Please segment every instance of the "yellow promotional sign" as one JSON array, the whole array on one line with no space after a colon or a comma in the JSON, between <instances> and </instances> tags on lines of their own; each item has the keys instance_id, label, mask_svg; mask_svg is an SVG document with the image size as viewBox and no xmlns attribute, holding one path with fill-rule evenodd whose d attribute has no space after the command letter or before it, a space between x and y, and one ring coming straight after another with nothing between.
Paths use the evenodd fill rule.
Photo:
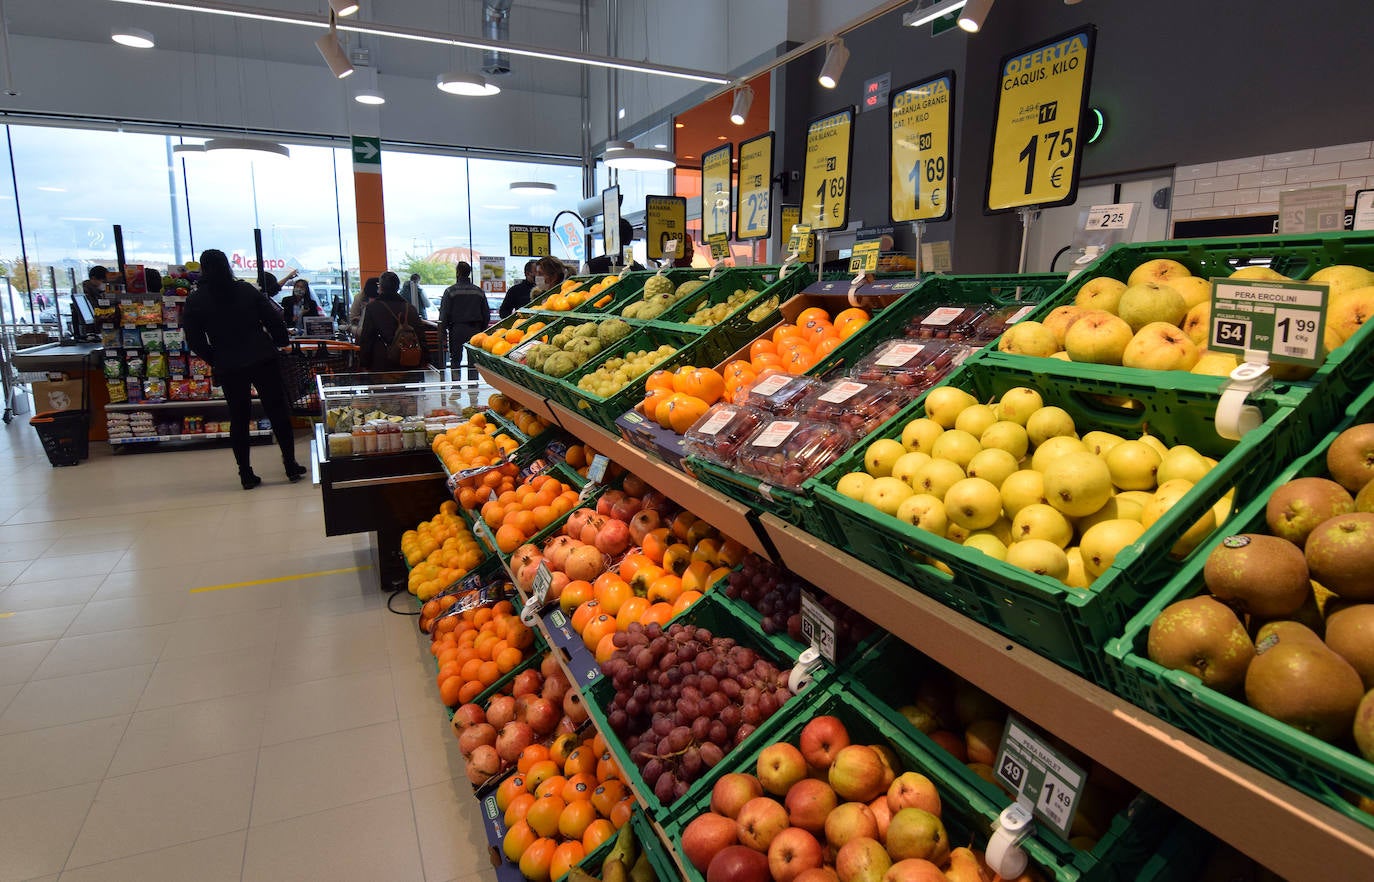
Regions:
<instances>
[{"instance_id":1,"label":"yellow promotional sign","mask_svg":"<svg viewBox=\"0 0 1374 882\"><path fill-rule=\"evenodd\" d=\"M711 235L730 232L732 161L733 145L727 144L702 156L702 219L704 236L708 239Z\"/></svg>"},{"instance_id":2,"label":"yellow promotional sign","mask_svg":"<svg viewBox=\"0 0 1374 882\"><path fill-rule=\"evenodd\" d=\"M877 270L879 261L881 240L870 240L856 245L852 248L849 271L854 273L863 272L873 272Z\"/></svg>"},{"instance_id":3,"label":"yellow promotional sign","mask_svg":"<svg viewBox=\"0 0 1374 882\"><path fill-rule=\"evenodd\" d=\"M530 228L531 255L535 257L547 256L551 255L550 244L550 227L535 226Z\"/></svg>"},{"instance_id":4,"label":"yellow promotional sign","mask_svg":"<svg viewBox=\"0 0 1374 882\"><path fill-rule=\"evenodd\" d=\"M814 236L811 232L809 227L800 224L801 210L799 206L785 206L781 210L780 222L782 230L788 237L786 251L791 252L797 252L799 261L808 263L814 260Z\"/></svg>"},{"instance_id":5,"label":"yellow promotional sign","mask_svg":"<svg viewBox=\"0 0 1374 882\"><path fill-rule=\"evenodd\" d=\"M849 108L814 120L808 126L806 143L805 170L803 184L803 221L816 230L842 229L847 226L850 190L849 183L853 130L853 109Z\"/></svg>"},{"instance_id":6,"label":"yellow promotional sign","mask_svg":"<svg viewBox=\"0 0 1374 882\"><path fill-rule=\"evenodd\" d=\"M1027 206L1047 207L1075 202L1085 134L1084 129L1096 29L1090 25L1004 57L999 68L999 90L985 200L986 209L994 211Z\"/></svg>"},{"instance_id":7,"label":"yellow promotional sign","mask_svg":"<svg viewBox=\"0 0 1374 882\"><path fill-rule=\"evenodd\" d=\"M550 231L548 227L511 224L509 228L509 255L517 257L535 257L549 255Z\"/></svg>"},{"instance_id":8,"label":"yellow promotional sign","mask_svg":"<svg viewBox=\"0 0 1374 882\"><path fill-rule=\"evenodd\" d=\"M708 237L708 241L712 259L716 261L724 260L730 256L729 233L717 233Z\"/></svg>"},{"instance_id":9,"label":"yellow promotional sign","mask_svg":"<svg viewBox=\"0 0 1374 882\"><path fill-rule=\"evenodd\" d=\"M736 238L742 240L767 239L771 234L771 198L773 171L774 132L769 132L744 142L740 146L738 196L738 209L736 221Z\"/></svg>"},{"instance_id":10,"label":"yellow promotional sign","mask_svg":"<svg viewBox=\"0 0 1374 882\"><path fill-rule=\"evenodd\" d=\"M686 223L686 199L682 197L660 196L651 195L646 197L647 255L650 259L660 260L666 257L670 259L682 257L685 253ZM665 242L677 241L675 253L665 254Z\"/></svg>"},{"instance_id":11,"label":"yellow promotional sign","mask_svg":"<svg viewBox=\"0 0 1374 882\"><path fill-rule=\"evenodd\" d=\"M889 107L890 121L890 215L893 222L936 221L947 219L953 210L949 183L953 179L952 156L954 93L954 72L947 71L935 77L903 88L892 94Z\"/></svg>"}]
</instances>

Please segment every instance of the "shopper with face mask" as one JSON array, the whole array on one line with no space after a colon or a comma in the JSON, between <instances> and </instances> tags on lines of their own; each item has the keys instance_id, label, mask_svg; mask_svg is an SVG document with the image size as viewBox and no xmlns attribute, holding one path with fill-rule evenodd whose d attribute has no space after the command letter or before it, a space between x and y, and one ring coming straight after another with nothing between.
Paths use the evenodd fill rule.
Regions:
<instances>
[{"instance_id":1,"label":"shopper with face mask","mask_svg":"<svg viewBox=\"0 0 1374 882\"><path fill-rule=\"evenodd\" d=\"M529 260L524 267L524 279L511 287L504 298L499 309L500 318L507 318L516 310L529 304L534 286L535 272L538 260Z\"/></svg>"},{"instance_id":2,"label":"shopper with face mask","mask_svg":"<svg viewBox=\"0 0 1374 882\"><path fill-rule=\"evenodd\" d=\"M550 256L545 256L537 262L534 272L534 287L531 297L541 294L556 287L562 283L566 274L566 269L560 261Z\"/></svg>"}]
</instances>

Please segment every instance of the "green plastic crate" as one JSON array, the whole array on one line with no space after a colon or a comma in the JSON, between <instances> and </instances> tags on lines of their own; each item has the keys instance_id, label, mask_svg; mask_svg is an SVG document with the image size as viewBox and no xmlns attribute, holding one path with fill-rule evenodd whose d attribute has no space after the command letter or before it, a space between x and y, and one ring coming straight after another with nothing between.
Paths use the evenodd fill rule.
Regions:
<instances>
[{"instance_id":1,"label":"green plastic crate","mask_svg":"<svg viewBox=\"0 0 1374 882\"><path fill-rule=\"evenodd\" d=\"M643 327L607 348L576 371L556 383L553 393L550 397L611 432L618 434L614 420L644 397L643 380L652 372L692 364L697 360L697 349L703 338L701 334L693 335L647 327ZM633 379L622 389L606 398L600 398L579 388L577 384L580 379L593 373L608 360L635 351L651 351L665 344L675 347L675 353L662 359Z\"/></svg>"},{"instance_id":2,"label":"green plastic crate","mask_svg":"<svg viewBox=\"0 0 1374 882\"><path fill-rule=\"evenodd\" d=\"M622 310L628 305L641 299L644 287L648 280L659 274L658 271L643 270L627 272L621 276L621 281L611 289L615 295L614 302L602 310L603 314L621 317ZM670 268L662 272L673 284L675 289L685 282L705 279L709 271L704 269L690 268Z\"/></svg>"},{"instance_id":3,"label":"green plastic crate","mask_svg":"<svg viewBox=\"0 0 1374 882\"><path fill-rule=\"evenodd\" d=\"M1265 422L1238 443L1222 440L1214 431L1214 400L1208 395L1183 389L1157 389L1139 380L1091 380L997 370L974 356L944 380L984 402L999 398L1011 387L1030 386L1041 392L1047 405L1061 405L1074 419L1080 434L1097 429L1135 437L1146 429L1169 445L1187 443L1220 462L1188 495L1135 543L1120 551L1112 567L1085 590L1073 589L1046 577L1033 574L881 514L833 489L844 473L862 470L863 453L875 439L899 437L907 422L924 415L924 395L807 485L827 523L823 538L916 589L1098 683L1108 683L1102 645L1120 633L1125 624L1181 566L1167 554L1188 528L1234 486L1238 504L1252 499L1299 450L1289 408L1265 405ZM1134 402L1136 410L1109 408L1107 402L1124 399ZM927 557L951 568L953 576L927 563Z\"/></svg>"},{"instance_id":4,"label":"green plastic crate","mask_svg":"<svg viewBox=\"0 0 1374 882\"><path fill-rule=\"evenodd\" d=\"M1212 690L1191 674L1164 668L1149 660L1146 649L1150 625L1167 605L1206 592L1202 571L1209 553L1225 536L1245 532L1266 532L1265 507L1269 496L1281 485L1297 477L1326 476L1325 455L1330 443L1345 427L1374 420L1374 388L1370 388L1349 406L1339 424L1314 449L1299 457L1287 459L1282 473L1235 516L1224 531L1208 539L1189 563L1106 647L1116 692L1164 720L1187 731L1373 829L1374 816L1357 808L1359 797L1374 799L1374 765L1352 752L1327 743L1254 710L1240 700Z\"/></svg>"},{"instance_id":5,"label":"green plastic crate","mask_svg":"<svg viewBox=\"0 0 1374 882\"><path fill-rule=\"evenodd\" d=\"M813 276L807 268L792 269L784 278L778 279L778 267L729 268L674 305L651 323L655 326L688 331L701 329L709 331L702 355L703 363L714 365L751 340L761 324L768 321L776 321L779 316L776 309L758 321L750 321L747 314L771 297L777 297L780 304L790 298L811 282ZM751 288L760 293L743 302L724 320L714 325L691 325L687 321L701 305L707 303L714 305L724 302L737 290L747 290Z\"/></svg>"},{"instance_id":6,"label":"green plastic crate","mask_svg":"<svg viewBox=\"0 0 1374 882\"><path fill-rule=\"evenodd\" d=\"M550 297L562 290L562 284L550 289L533 298L524 309L556 315L563 315L568 311L558 310L549 310L546 304ZM571 294L585 289L591 285L603 279L605 275L570 276L577 285L568 289L565 293Z\"/></svg>"},{"instance_id":7,"label":"green plastic crate","mask_svg":"<svg viewBox=\"0 0 1374 882\"><path fill-rule=\"evenodd\" d=\"M845 726L854 744L889 744L896 753L903 771L917 771L934 781L942 801L941 816L952 844L984 848L998 817L1009 801L1005 797L990 799L981 789L970 786L963 778L950 775L939 755L940 749L919 744L869 704L837 683L810 696L809 703L788 714L786 724L746 750L733 752L712 770L711 784L730 771L754 774L761 749L771 743L786 742L796 745L806 724L816 716L835 715ZM1125 882L1131 876L1113 874L1107 866L1092 866L1086 871L1075 861L1082 861L1084 855L1040 831L1021 843L1032 863L1046 878L1061 882L1105 882L1110 879ZM695 797L666 826L670 844L680 851L683 830L699 815L709 811L711 792L707 789ZM687 878L693 882L703 882L705 876L689 864ZM1099 845L1109 847L1110 832Z\"/></svg>"},{"instance_id":8,"label":"green plastic crate","mask_svg":"<svg viewBox=\"0 0 1374 882\"><path fill-rule=\"evenodd\" d=\"M993 804L1006 805L1011 801L999 787L978 775L902 717L897 708L914 703L917 683L928 672L939 673L940 667L897 637L889 637L860 660L848 674L841 674L835 688L851 691L862 703L876 711L911 740L933 755L947 778L961 781L964 786L976 791ZM1181 818L1160 803L1142 792L1133 800L1122 800L1122 806L1091 850L1079 850L1047 829L1042 829L1038 837L1063 863L1077 869L1084 879L1128 881L1136 878L1136 868L1142 868L1174 831Z\"/></svg>"},{"instance_id":9,"label":"green plastic crate","mask_svg":"<svg viewBox=\"0 0 1374 882\"><path fill-rule=\"evenodd\" d=\"M892 306L882 311L822 360L810 374L817 376L831 376L846 371L882 343L903 337L906 325L913 319L923 317L932 307L942 304L990 304L998 306L1011 306L1019 303L1031 308L1051 297L1064 283L1067 275L1060 273L1014 275L929 275Z\"/></svg>"},{"instance_id":10,"label":"green plastic crate","mask_svg":"<svg viewBox=\"0 0 1374 882\"><path fill-rule=\"evenodd\" d=\"M596 726L606 737L606 741L626 781L652 816L661 824L668 824L679 812L709 790L711 775L707 774L691 785L684 797L665 804L654 795L652 782L644 781L625 746L607 722L616 690L609 678L602 676L583 690L589 713ZM713 590L671 621L709 629L713 636L733 638L740 645L747 646L782 670L789 670L796 661L778 642L771 639L718 590ZM739 745L727 751L718 768L726 767L742 752L756 750L770 740L770 734L780 725L783 718L794 715L807 702L807 696L827 682L828 672L818 668L811 684L765 721Z\"/></svg>"},{"instance_id":11,"label":"green plastic crate","mask_svg":"<svg viewBox=\"0 0 1374 882\"><path fill-rule=\"evenodd\" d=\"M727 496L743 503L758 512L767 512L819 536L826 532L826 522L804 486L800 492L774 486L748 475L695 456L689 456L685 461L687 470L702 483Z\"/></svg>"},{"instance_id":12,"label":"green plastic crate","mask_svg":"<svg viewBox=\"0 0 1374 882\"><path fill-rule=\"evenodd\" d=\"M468 351L475 354L477 367L485 368L495 374L516 383L545 398L549 398L554 378L527 367L523 362L523 350L535 342L547 342L560 330L570 324L580 324L586 320L560 313L559 318L549 318L544 329L534 335L528 336L505 356L496 356L467 344Z\"/></svg>"},{"instance_id":13,"label":"green plastic crate","mask_svg":"<svg viewBox=\"0 0 1374 882\"><path fill-rule=\"evenodd\" d=\"M565 463L560 462L545 472L555 477L565 484L579 490L587 485L586 479ZM545 540L554 535L561 529L576 508L574 508L528 539L526 544L542 545ZM475 524L482 518L480 509L470 510L460 507L459 512L476 536ZM587 498L586 502L593 504L609 487L604 485L597 488L595 492ZM488 547L487 552L489 556L499 556L502 561L509 561L510 555ZM485 548L485 543L478 537L478 543Z\"/></svg>"},{"instance_id":14,"label":"green plastic crate","mask_svg":"<svg viewBox=\"0 0 1374 882\"><path fill-rule=\"evenodd\" d=\"M1147 260L1165 258L1177 261L1201 278L1226 277L1242 266L1268 264L1278 272L1298 281L1325 267L1344 264L1374 269L1374 232L1363 232L1228 238L1191 239L1114 245L1029 316L1028 320L1042 320L1053 308L1072 303L1078 292L1090 279L1105 275L1125 282L1131 271ZM1307 380L1280 380L1258 397L1269 397L1297 407L1300 427L1316 427L1306 438L1310 443L1319 440L1322 427L1374 381L1374 327L1365 327L1327 356L1325 363ZM1090 366L1055 360L995 353L992 360L1004 366L1074 377ZM1184 372L1125 369L1144 381L1160 387L1177 385L1190 375ZM1224 379L1215 378L1218 390Z\"/></svg>"}]
</instances>

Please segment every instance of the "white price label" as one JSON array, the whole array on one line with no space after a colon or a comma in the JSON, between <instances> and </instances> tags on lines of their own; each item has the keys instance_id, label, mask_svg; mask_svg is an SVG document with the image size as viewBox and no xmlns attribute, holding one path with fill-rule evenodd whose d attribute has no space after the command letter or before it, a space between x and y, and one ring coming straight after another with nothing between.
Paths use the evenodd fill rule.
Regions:
<instances>
[{"instance_id":1,"label":"white price label","mask_svg":"<svg viewBox=\"0 0 1374 882\"><path fill-rule=\"evenodd\" d=\"M589 482L594 483L601 483L604 477L610 461L608 457L602 454L596 454L588 469L587 477Z\"/></svg>"},{"instance_id":2,"label":"white price label","mask_svg":"<svg viewBox=\"0 0 1374 882\"><path fill-rule=\"evenodd\" d=\"M857 394L867 388L867 384L846 381L836 383L830 390L818 397L820 401L839 404L849 400Z\"/></svg>"},{"instance_id":3,"label":"white price label","mask_svg":"<svg viewBox=\"0 0 1374 882\"><path fill-rule=\"evenodd\" d=\"M897 343L888 347L876 362L876 366L889 367L899 367L908 363L923 351L925 347L921 344Z\"/></svg>"},{"instance_id":4,"label":"white price label","mask_svg":"<svg viewBox=\"0 0 1374 882\"><path fill-rule=\"evenodd\" d=\"M753 447L773 449L777 447L799 427L800 423L795 421L774 421L759 434L752 443Z\"/></svg>"},{"instance_id":5,"label":"white price label","mask_svg":"<svg viewBox=\"0 0 1374 882\"><path fill-rule=\"evenodd\" d=\"M776 374L759 381L751 387L750 392L763 396L771 396L787 386L795 378L785 374Z\"/></svg>"},{"instance_id":6,"label":"white price label","mask_svg":"<svg viewBox=\"0 0 1374 882\"><path fill-rule=\"evenodd\" d=\"M552 583L552 576L546 561L541 560L531 584L530 597L530 606L537 609L543 606Z\"/></svg>"},{"instance_id":7,"label":"white price label","mask_svg":"<svg viewBox=\"0 0 1374 882\"><path fill-rule=\"evenodd\" d=\"M737 409L727 407L719 410L704 422L698 430L701 434L714 436L720 432L738 413Z\"/></svg>"},{"instance_id":8,"label":"white price label","mask_svg":"<svg viewBox=\"0 0 1374 882\"><path fill-rule=\"evenodd\" d=\"M1084 229L1088 231L1105 230L1120 230L1129 228L1136 203L1117 203L1119 204L1096 205L1090 207L1085 224Z\"/></svg>"},{"instance_id":9,"label":"white price label","mask_svg":"<svg viewBox=\"0 0 1374 882\"><path fill-rule=\"evenodd\" d=\"M1008 718L994 769L996 774L1012 791L1018 802L1034 806L1034 813L1063 837L1068 838L1086 777L1084 771L1050 746L1019 719L1013 716Z\"/></svg>"},{"instance_id":10,"label":"white price label","mask_svg":"<svg viewBox=\"0 0 1374 882\"><path fill-rule=\"evenodd\" d=\"M1323 333L1329 293L1328 286L1297 282L1235 281L1228 279L1214 279L1211 307L1211 332L1208 349L1233 352L1243 357L1250 351L1266 352L1271 361L1319 366L1323 357Z\"/></svg>"},{"instance_id":11,"label":"white price label","mask_svg":"<svg viewBox=\"0 0 1374 882\"><path fill-rule=\"evenodd\" d=\"M1007 321L1008 325L1019 322L1032 312L1036 308L1035 305L1029 305L1022 308L1010 316Z\"/></svg>"},{"instance_id":12,"label":"white price label","mask_svg":"<svg viewBox=\"0 0 1374 882\"><path fill-rule=\"evenodd\" d=\"M837 658L836 633L836 620L834 614L828 610L807 591L803 591L801 597L801 629L803 641L816 648L822 656L833 664Z\"/></svg>"},{"instance_id":13,"label":"white price label","mask_svg":"<svg viewBox=\"0 0 1374 882\"><path fill-rule=\"evenodd\" d=\"M921 321L922 325L946 326L966 311L960 307L942 307L936 309Z\"/></svg>"}]
</instances>

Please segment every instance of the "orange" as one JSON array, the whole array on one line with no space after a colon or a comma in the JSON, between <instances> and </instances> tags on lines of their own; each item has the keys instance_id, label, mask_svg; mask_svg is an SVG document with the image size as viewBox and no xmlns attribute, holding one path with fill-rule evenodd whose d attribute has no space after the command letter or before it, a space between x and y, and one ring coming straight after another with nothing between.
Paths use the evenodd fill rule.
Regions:
<instances>
[{"instance_id":1,"label":"orange","mask_svg":"<svg viewBox=\"0 0 1374 882\"><path fill-rule=\"evenodd\" d=\"M564 786L568 783L567 778L562 775L554 775L542 781L535 791L536 798L543 798L547 796L561 796Z\"/></svg>"},{"instance_id":2,"label":"orange","mask_svg":"<svg viewBox=\"0 0 1374 882\"><path fill-rule=\"evenodd\" d=\"M534 805L530 807L525 820L535 832L541 836L553 836L557 834L559 818L566 805L559 795L549 795L536 798Z\"/></svg>"},{"instance_id":3,"label":"orange","mask_svg":"<svg viewBox=\"0 0 1374 882\"><path fill-rule=\"evenodd\" d=\"M505 778L498 786L496 792L496 800L498 808L503 812L507 810L512 801L516 796L526 793L526 787L524 777L518 774Z\"/></svg>"},{"instance_id":4,"label":"orange","mask_svg":"<svg viewBox=\"0 0 1374 882\"><path fill-rule=\"evenodd\" d=\"M519 773L527 774L535 764L552 759L550 748L540 744L531 744L522 751L517 760L517 769ZM533 789L527 786L528 782L522 781L522 785L526 785L526 789Z\"/></svg>"},{"instance_id":5,"label":"orange","mask_svg":"<svg viewBox=\"0 0 1374 882\"><path fill-rule=\"evenodd\" d=\"M479 681L488 687L494 685L501 675L501 670L497 663L493 661L486 661L481 663L481 665L478 676Z\"/></svg>"},{"instance_id":6,"label":"orange","mask_svg":"<svg viewBox=\"0 0 1374 882\"><path fill-rule=\"evenodd\" d=\"M559 765L550 760L543 760L533 764L525 773L527 786L532 793L543 781L560 773Z\"/></svg>"},{"instance_id":7,"label":"orange","mask_svg":"<svg viewBox=\"0 0 1374 882\"><path fill-rule=\"evenodd\" d=\"M811 307L803 310L798 316L794 323L796 327L802 328L807 326L811 322L815 320L830 322L830 315L826 310L818 307Z\"/></svg>"},{"instance_id":8,"label":"orange","mask_svg":"<svg viewBox=\"0 0 1374 882\"><path fill-rule=\"evenodd\" d=\"M473 701L486 689L479 680L469 680L464 683L460 689L458 697L460 703L468 703Z\"/></svg>"},{"instance_id":9,"label":"orange","mask_svg":"<svg viewBox=\"0 0 1374 882\"><path fill-rule=\"evenodd\" d=\"M495 660L501 673L508 673L520 664L523 659L523 654L520 649L512 647L507 647L501 651Z\"/></svg>"},{"instance_id":10,"label":"orange","mask_svg":"<svg viewBox=\"0 0 1374 882\"><path fill-rule=\"evenodd\" d=\"M590 824L584 832L582 842L585 852L590 853L606 841L614 836L615 830L608 820L602 819L597 819Z\"/></svg>"},{"instance_id":11,"label":"orange","mask_svg":"<svg viewBox=\"0 0 1374 882\"><path fill-rule=\"evenodd\" d=\"M557 845L551 859L550 868L550 879L557 880L564 876L586 856L586 849L581 841L567 841Z\"/></svg>"},{"instance_id":12,"label":"orange","mask_svg":"<svg viewBox=\"0 0 1374 882\"><path fill-rule=\"evenodd\" d=\"M588 799L581 798L567 804L559 818L558 831L564 838L572 840L580 840L587 827L597 818L596 810Z\"/></svg>"},{"instance_id":13,"label":"orange","mask_svg":"<svg viewBox=\"0 0 1374 882\"><path fill-rule=\"evenodd\" d=\"M520 861L522 857L538 838L530 826L524 821L520 821L509 828L503 842L503 850L507 858L514 863Z\"/></svg>"},{"instance_id":14,"label":"orange","mask_svg":"<svg viewBox=\"0 0 1374 882\"><path fill-rule=\"evenodd\" d=\"M448 676L440 686L439 691L441 700L446 706L455 707L460 703L460 695L462 687L466 683L459 676Z\"/></svg>"},{"instance_id":15,"label":"orange","mask_svg":"<svg viewBox=\"0 0 1374 882\"><path fill-rule=\"evenodd\" d=\"M483 663L482 659L474 657L470 659L461 666L459 674L465 681L477 680L479 672Z\"/></svg>"},{"instance_id":16,"label":"orange","mask_svg":"<svg viewBox=\"0 0 1374 882\"><path fill-rule=\"evenodd\" d=\"M545 837L537 840L526 849L519 861L520 873L533 882L549 882L551 878L551 868L553 857L557 847L553 839Z\"/></svg>"},{"instance_id":17,"label":"orange","mask_svg":"<svg viewBox=\"0 0 1374 882\"><path fill-rule=\"evenodd\" d=\"M535 803L535 797L529 793L520 793L513 797L505 812L505 822L509 828L523 821L529 809Z\"/></svg>"},{"instance_id":18,"label":"orange","mask_svg":"<svg viewBox=\"0 0 1374 882\"><path fill-rule=\"evenodd\" d=\"M612 810L615 805L625 798L627 791L622 782L616 779L604 780L593 792L591 799L592 804L603 817L609 818Z\"/></svg>"}]
</instances>

